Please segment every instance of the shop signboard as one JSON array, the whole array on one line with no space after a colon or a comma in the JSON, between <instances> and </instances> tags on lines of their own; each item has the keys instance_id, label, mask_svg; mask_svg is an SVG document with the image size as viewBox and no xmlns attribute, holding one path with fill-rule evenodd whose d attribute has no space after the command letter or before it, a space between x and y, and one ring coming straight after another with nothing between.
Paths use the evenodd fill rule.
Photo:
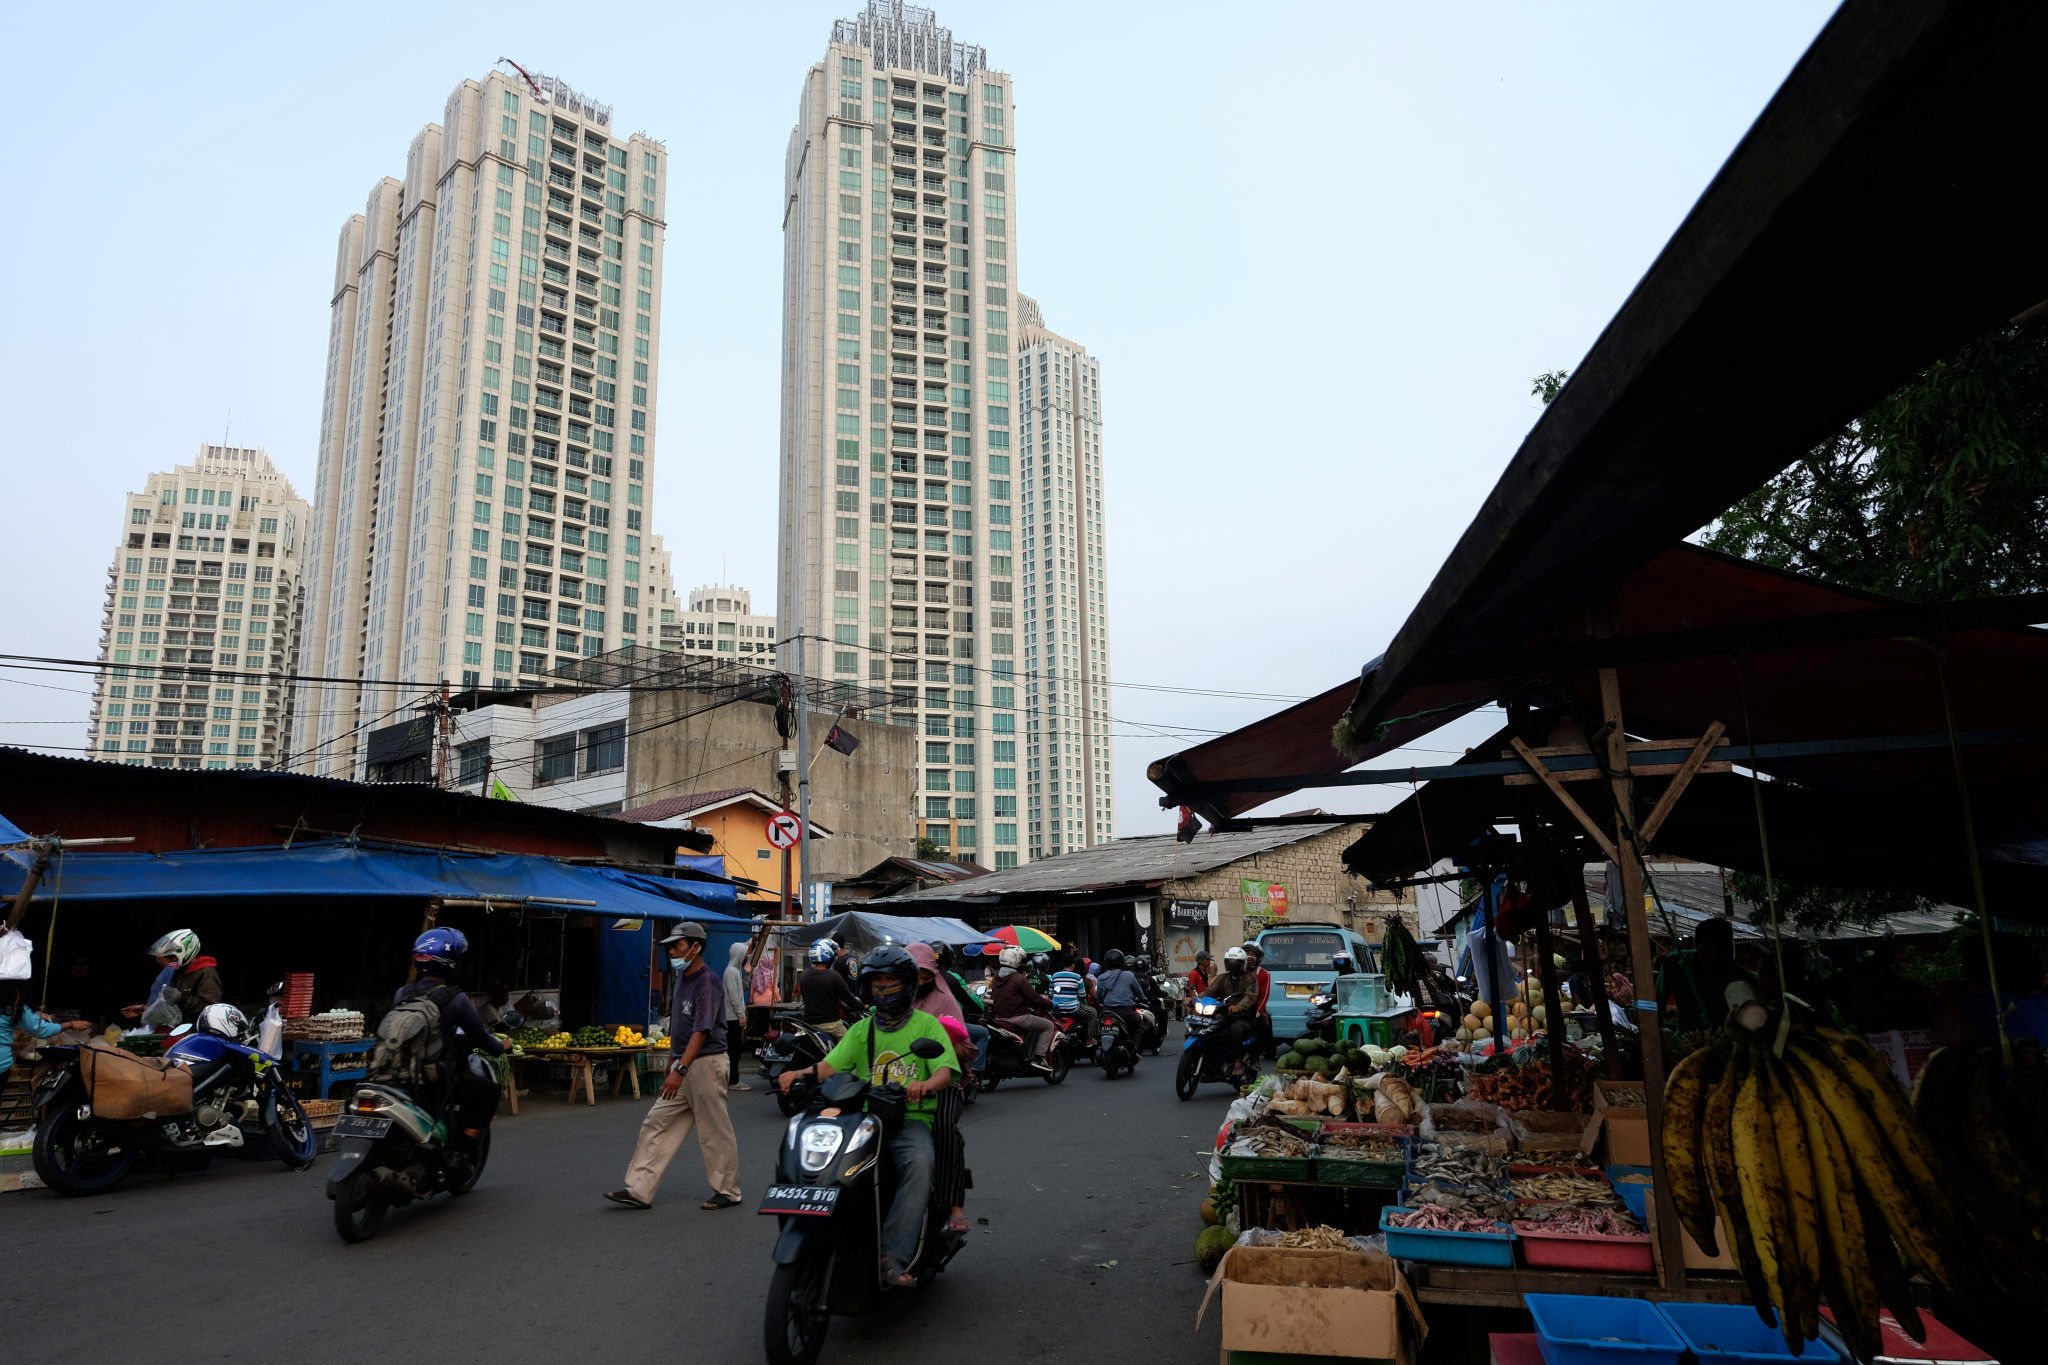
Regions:
<instances>
[{"instance_id":1,"label":"shop signboard","mask_svg":"<svg viewBox=\"0 0 2048 1365\"><path fill-rule=\"evenodd\" d=\"M1167 923L1169 927L1178 929L1205 928L1210 924L1210 902L1206 900L1174 899L1167 904Z\"/></svg>"},{"instance_id":2,"label":"shop signboard","mask_svg":"<svg viewBox=\"0 0 2048 1365\"><path fill-rule=\"evenodd\" d=\"M1286 918L1288 911L1288 891L1283 883L1241 879L1245 918L1275 919Z\"/></svg>"}]
</instances>

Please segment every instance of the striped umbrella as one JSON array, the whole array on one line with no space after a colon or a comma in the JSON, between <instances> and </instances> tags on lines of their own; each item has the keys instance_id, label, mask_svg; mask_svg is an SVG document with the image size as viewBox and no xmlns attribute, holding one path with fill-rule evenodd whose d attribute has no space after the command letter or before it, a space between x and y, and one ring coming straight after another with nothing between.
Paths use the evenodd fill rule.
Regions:
<instances>
[{"instance_id":1,"label":"striped umbrella","mask_svg":"<svg viewBox=\"0 0 2048 1365\"><path fill-rule=\"evenodd\" d=\"M1010 925L991 931L989 936L1006 944L1019 947L1030 953L1048 952L1061 949L1061 943L1042 931L1028 926Z\"/></svg>"}]
</instances>

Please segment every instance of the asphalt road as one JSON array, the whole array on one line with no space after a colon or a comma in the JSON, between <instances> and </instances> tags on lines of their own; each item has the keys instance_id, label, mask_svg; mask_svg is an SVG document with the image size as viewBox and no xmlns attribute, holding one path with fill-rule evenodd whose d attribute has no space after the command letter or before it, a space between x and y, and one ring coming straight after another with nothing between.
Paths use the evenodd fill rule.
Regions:
<instances>
[{"instance_id":1,"label":"asphalt road","mask_svg":"<svg viewBox=\"0 0 2048 1365\"><path fill-rule=\"evenodd\" d=\"M697 1209L707 1189L694 1141L676 1158L653 1210L625 1210L600 1199L620 1184L645 1102L607 1099L594 1109L536 1094L518 1117L498 1116L490 1165L476 1191L459 1201L442 1197L395 1212L373 1242L349 1247L336 1236L323 1190L328 1156L304 1173L222 1159L204 1174L139 1176L108 1196L68 1201L45 1191L0 1195L0 1273L4 1273L8 1356L43 1360L364 1360L423 1349L453 1360L511 1359L758 1360L775 1220L754 1214L785 1122L757 1076L754 1092L731 1095L747 1204L720 1213ZM1192 1325L1205 1283L1192 1261L1205 1162L1231 1092L1214 1085L1184 1104L1171 1091L1171 1049L1113 1082L1082 1066L1062 1086L1010 1081L966 1111L972 1240L934 1284L870 1319L835 1318L825 1361L986 1358L1012 1364L1110 1358L1123 1365L1215 1359L1216 1321Z\"/></svg>"}]
</instances>

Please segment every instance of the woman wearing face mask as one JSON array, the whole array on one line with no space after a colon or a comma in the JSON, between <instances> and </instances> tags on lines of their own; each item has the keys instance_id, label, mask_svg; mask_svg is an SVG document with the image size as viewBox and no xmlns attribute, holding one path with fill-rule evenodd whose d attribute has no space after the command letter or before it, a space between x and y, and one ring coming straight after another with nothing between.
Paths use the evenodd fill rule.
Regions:
<instances>
[{"instance_id":1,"label":"woman wearing face mask","mask_svg":"<svg viewBox=\"0 0 2048 1365\"><path fill-rule=\"evenodd\" d=\"M707 932L696 922L683 921L664 940L673 979L670 1031L672 1059L658 1097L644 1119L624 1187L607 1193L605 1198L629 1208L647 1209L664 1172L694 1127L697 1133L712 1193L699 1207L708 1211L732 1207L741 1203L736 1140L727 1107L726 1031L725 1026L726 992L722 976L703 962Z\"/></svg>"}]
</instances>

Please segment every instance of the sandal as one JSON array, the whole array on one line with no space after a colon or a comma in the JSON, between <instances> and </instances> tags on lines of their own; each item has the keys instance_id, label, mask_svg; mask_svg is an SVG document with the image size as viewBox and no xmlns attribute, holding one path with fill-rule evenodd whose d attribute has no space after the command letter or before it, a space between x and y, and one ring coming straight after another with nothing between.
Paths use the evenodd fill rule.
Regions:
<instances>
[{"instance_id":1,"label":"sandal","mask_svg":"<svg viewBox=\"0 0 2048 1365\"><path fill-rule=\"evenodd\" d=\"M886 1286L893 1288L910 1288L916 1285L916 1278L894 1258L884 1257L882 1261L882 1277Z\"/></svg>"},{"instance_id":2,"label":"sandal","mask_svg":"<svg viewBox=\"0 0 2048 1365\"><path fill-rule=\"evenodd\" d=\"M738 1197L715 1193L699 1206L701 1210L712 1211L739 1205L741 1201Z\"/></svg>"},{"instance_id":3,"label":"sandal","mask_svg":"<svg viewBox=\"0 0 2048 1365\"><path fill-rule=\"evenodd\" d=\"M950 1216L945 1226L945 1231L952 1234L965 1235L970 1231L970 1226L964 1213L955 1213Z\"/></svg>"},{"instance_id":4,"label":"sandal","mask_svg":"<svg viewBox=\"0 0 2048 1365\"><path fill-rule=\"evenodd\" d=\"M633 1197L625 1188L605 1193L604 1197L608 1200L629 1208L642 1209L651 1208L651 1204Z\"/></svg>"}]
</instances>

